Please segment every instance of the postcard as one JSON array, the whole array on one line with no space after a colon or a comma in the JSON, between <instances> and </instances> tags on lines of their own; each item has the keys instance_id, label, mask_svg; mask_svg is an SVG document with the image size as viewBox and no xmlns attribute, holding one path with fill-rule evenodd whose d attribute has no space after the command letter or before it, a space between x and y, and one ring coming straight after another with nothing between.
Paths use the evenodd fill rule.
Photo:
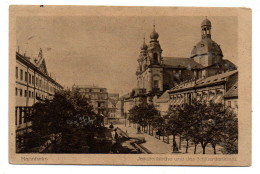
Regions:
<instances>
[{"instance_id":1,"label":"postcard","mask_svg":"<svg viewBox=\"0 0 260 174\"><path fill-rule=\"evenodd\" d=\"M252 10L247 8L149 7L72 6L37 6L11 5L10 10L9 101L9 161L13 164L73 164L96 165L140 165L215 166L251 166L251 104L252 62L251 58L252 36Z\"/></svg>"}]
</instances>

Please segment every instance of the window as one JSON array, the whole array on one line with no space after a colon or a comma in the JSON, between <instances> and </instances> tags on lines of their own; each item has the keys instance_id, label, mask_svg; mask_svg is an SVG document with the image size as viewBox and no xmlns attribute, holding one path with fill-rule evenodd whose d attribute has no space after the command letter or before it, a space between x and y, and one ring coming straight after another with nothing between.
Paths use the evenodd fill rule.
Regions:
<instances>
[{"instance_id":1,"label":"window","mask_svg":"<svg viewBox=\"0 0 260 174\"><path fill-rule=\"evenodd\" d=\"M153 58L155 64L158 64L158 54L156 53L154 53Z\"/></svg>"},{"instance_id":2,"label":"window","mask_svg":"<svg viewBox=\"0 0 260 174\"><path fill-rule=\"evenodd\" d=\"M23 80L23 70L20 70L20 80Z\"/></svg>"},{"instance_id":3,"label":"window","mask_svg":"<svg viewBox=\"0 0 260 174\"><path fill-rule=\"evenodd\" d=\"M22 107L20 107L19 110L19 124L22 124Z\"/></svg>"},{"instance_id":4,"label":"window","mask_svg":"<svg viewBox=\"0 0 260 174\"><path fill-rule=\"evenodd\" d=\"M29 82L31 85L31 74L29 72Z\"/></svg>"},{"instance_id":5,"label":"window","mask_svg":"<svg viewBox=\"0 0 260 174\"><path fill-rule=\"evenodd\" d=\"M235 105L237 109L238 107L238 101L235 101Z\"/></svg>"},{"instance_id":6,"label":"window","mask_svg":"<svg viewBox=\"0 0 260 174\"><path fill-rule=\"evenodd\" d=\"M15 111L15 125L17 125L17 110L18 108L16 106Z\"/></svg>"},{"instance_id":7,"label":"window","mask_svg":"<svg viewBox=\"0 0 260 174\"><path fill-rule=\"evenodd\" d=\"M25 90L24 93L24 97L27 97L27 90Z\"/></svg>"},{"instance_id":8,"label":"window","mask_svg":"<svg viewBox=\"0 0 260 174\"><path fill-rule=\"evenodd\" d=\"M34 92L32 92L32 98L34 98Z\"/></svg>"},{"instance_id":9,"label":"window","mask_svg":"<svg viewBox=\"0 0 260 174\"><path fill-rule=\"evenodd\" d=\"M15 88L15 93L16 97L18 94L18 90L19 89Z\"/></svg>"},{"instance_id":10,"label":"window","mask_svg":"<svg viewBox=\"0 0 260 174\"><path fill-rule=\"evenodd\" d=\"M159 86L159 81L158 80L154 80L154 88L158 88Z\"/></svg>"},{"instance_id":11,"label":"window","mask_svg":"<svg viewBox=\"0 0 260 174\"><path fill-rule=\"evenodd\" d=\"M228 107L231 107L231 101L228 101Z\"/></svg>"},{"instance_id":12,"label":"window","mask_svg":"<svg viewBox=\"0 0 260 174\"><path fill-rule=\"evenodd\" d=\"M25 72L25 80L27 83L28 79L27 72Z\"/></svg>"},{"instance_id":13,"label":"window","mask_svg":"<svg viewBox=\"0 0 260 174\"><path fill-rule=\"evenodd\" d=\"M32 78L32 84L35 84L35 79L33 75Z\"/></svg>"},{"instance_id":14,"label":"window","mask_svg":"<svg viewBox=\"0 0 260 174\"><path fill-rule=\"evenodd\" d=\"M16 79L18 79L18 67L16 67Z\"/></svg>"},{"instance_id":15,"label":"window","mask_svg":"<svg viewBox=\"0 0 260 174\"><path fill-rule=\"evenodd\" d=\"M29 91L29 97L31 97L31 91Z\"/></svg>"},{"instance_id":16,"label":"window","mask_svg":"<svg viewBox=\"0 0 260 174\"><path fill-rule=\"evenodd\" d=\"M23 94L23 90L21 88L20 90L20 96L24 95Z\"/></svg>"}]
</instances>

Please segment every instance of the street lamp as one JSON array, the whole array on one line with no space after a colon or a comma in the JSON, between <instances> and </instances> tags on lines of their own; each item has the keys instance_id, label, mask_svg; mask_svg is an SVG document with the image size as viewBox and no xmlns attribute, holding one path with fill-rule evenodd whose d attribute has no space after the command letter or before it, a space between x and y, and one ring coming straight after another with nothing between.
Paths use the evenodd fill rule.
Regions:
<instances>
[{"instance_id":1,"label":"street lamp","mask_svg":"<svg viewBox=\"0 0 260 174\"><path fill-rule=\"evenodd\" d=\"M125 126L126 128L126 123L127 113L125 113Z\"/></svg>"}]
</instances>

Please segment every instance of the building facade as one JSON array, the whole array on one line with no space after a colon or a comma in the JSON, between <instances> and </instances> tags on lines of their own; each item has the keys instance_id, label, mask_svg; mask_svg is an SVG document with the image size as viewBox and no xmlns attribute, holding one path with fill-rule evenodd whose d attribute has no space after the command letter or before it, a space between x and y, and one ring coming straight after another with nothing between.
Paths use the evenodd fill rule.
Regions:
<instances>
[{"instance_id":1,"label":"building facade","mask_svg":"<svg viewBox=\"0 0 260 174\"><path fill-rule=\"evenodd\" d=\"M16 58L15 77L16 81L15 82L15 121L16 131L17 135L23 134L25 131L29 131L30 125L31 127L31 122L28 121L26 116L30 114L31 110L31 106L37 102L42 101L46 99L52 99L56 91L63 89L63 87L51 77L48 73L45 60L42 53L41 48L38 57L33 60L31 58L16 52Z\"/></svg>"},{"instance_id":2,"label":"building facade","mask_svg":"<svg viewBox=\"0 0 260 174\"><path fill-rule=\"evenodd\" d=\"M236 82L236 84L235 82L226 93L224 96L225 106L230 107L228 108L232 108L235 113L238 113L238 82Z\"/></svg>"},{"instance_id":3,"label":"building facade","mask_svg":"<svg viewBox=\"0 0 260 174\"><path fill-rule=\"evenodd\" d=\"M121 108L121 101L119 97L119 93L108 93L108 118L111 119L118 119L122 117Z\"/></svg>"},{"instance_id":4,"label":"building facade","mask_svg":"<svg viewBox=\"0 0 260 174\"><path fill-rule=\"evenodd\" d=\"M83 85L77 85L79 86L74 85L73 88L73 89L77 88L81 94L88 98L90 103L93 107L96 114L101 114L107 117L108 111L108 93L106 88L98 87L99 86Z\"/></svg>"}]
</instances>

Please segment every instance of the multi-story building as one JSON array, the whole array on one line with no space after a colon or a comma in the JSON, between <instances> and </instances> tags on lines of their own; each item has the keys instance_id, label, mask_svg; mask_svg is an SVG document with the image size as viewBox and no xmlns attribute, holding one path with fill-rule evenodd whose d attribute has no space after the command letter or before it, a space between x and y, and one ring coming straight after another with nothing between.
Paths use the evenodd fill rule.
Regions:
<instances>
[{"instance_id":1,"label":"multi-story building","mask_svg":"<svg viewBox=\"0 0 260 174\"><path fill-rule=\"evenodd\" d=\"M233 86L238 83L238 72L239 71L235 70L234 71L230 71L222 74L220 74L203 79L200 79L196 81L186 82L184 82L168 91L170 98L169 104L174 107L178 106L182 106L185 104L191 104L194 99L198 101L203 102L210 103L208 102L220 103L224 104L227 102L224 101L225 95L226 95L231 92L230 91Z\"/></svg>"},{"instance_id":2,"label":"multi-story building","mask_svg":"<svg viewBox=\"0 0 260 174\"><path fill-rule=\"evenodd\" d=\"M59 90L64 88L52 78L48 73L45 60L43 56L41 48L38 57L31 61L32 58L25 56L16 51L16 58L15 77L16 81L15 86L15 97L16 95L15 102L15 123L17 135L23 134L26 131L30 131L31 122L28 121L26 116L30 113L31 107L34 103L41 101L45 99L53 99L54 93Z\"/></svg>"},{"instance_id":3,"label":"multi-story building","mask_svg":"<svg viewBox=\"0 0 260 174\"><path fill-rule=\"evenodd\" d=\"M117 93L109 93L108 96L108 118L111 119L120 118L121 116L121 103L119 99L119 94Z\"/></svg>"},{"instance_id":4,"label":"multi-story building","mask_svg":"<svg viewBox=\"0 0 260 174\"><path fill-rule=\"evenodd\" d=\"M237 82L233 84L231 88L230 86L230 89L225 93L224 98L225 106L232 108L235 113L238 113L238 82Z\"/></svg>"},{"instance_id":5,"label":"multi-story building","mask_svg":"<svg viewBox=\"0 0 260 174\"><path fill-rule=\"evenodd\" d=\"M106 88L98 87L99 86L83 85L75 85L74 84L73 89L76 89L77 88L81 94L85 96L85 97L89 99L91 105L93 106L94 110L97 114L101 114L107 117L108 109L108 93Z\"/></svg>"}]
</instances>

